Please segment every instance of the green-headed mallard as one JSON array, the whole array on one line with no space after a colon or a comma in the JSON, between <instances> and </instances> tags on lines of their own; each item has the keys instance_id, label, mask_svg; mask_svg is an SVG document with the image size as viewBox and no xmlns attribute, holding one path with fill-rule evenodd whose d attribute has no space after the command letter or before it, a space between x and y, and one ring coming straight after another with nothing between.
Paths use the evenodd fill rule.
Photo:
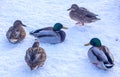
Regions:
<instances>
[{"instance_id":1,"label":"green-headed mallard","mask_svg":"<svg viewBox=\"0 0 120 77\"><path fill-rule=\"evenodd\" d=\"M78 22L75 24L80 24L84 25L84 23L89 23L93 22L97 20L101 20L95 16L99 16L89 11L85 8L84 7L80 7L76 4L72 4L71 8L68 9L68 11L71 10L69 14L70 18Z\"/></svg>"},{"instance_id":2,"label":"green-headed mallard","mask_svg":"<svg viewBox=\"0 0 120 77\"><path fill-rule=\"evenodd\" d=\"M41 67L43 66L45 61L46 61L46 54L43 48L39 47L39 44L38 40L35 40L35 41L32 47L28 48L26 52L25 59L26 62L30 68L32 70L36 68Z\"/></svg>"},{"instance_id":3,"label":"green-headed mallard","mask_svg":"<svg viewBox=\"0 0 120 77\"><path fill-rule=\"evenodd\" d=\"M85 46L91 45L94 46L90 48L88 52L88 56L91 62L97 66L98 67L102 69L107 69L112 68L114 64L114 60L113 56L107 47L102 45L100 40L97 38L92 38L88 44L85 44Z\"/></svg>"},{"instance_id":4,"label":"green-headed mallard","mask_svg":"<svg viewBox=\"0 0 120 77\"><path fill-rule=\"evenodd\" d=\"M55 27L47 27L40 29L38 29L34 31L30 32L30 34L40 39L40 42L49 43L54 44L63 42L65 40L66 34L62 29L61 31L62 27L64 29L68 29L65 27L60 23L57 23L53 26Z\"/></svg>"},{"instance_id":5,"label":"green-headed mallard","mask_svg":"<svg viewBox=\"0 0 120 77\"><path fill-rule=\"evenodd\" d=\"M13 43L17 43L21 41L25 38L26 34L26 33L23 27L21 26L27 26L23 24L20 20L16 20L13 25L14 26L10 27L6 34L6 36L9 41L9 42Z\"/></svg>"}]
</instances>

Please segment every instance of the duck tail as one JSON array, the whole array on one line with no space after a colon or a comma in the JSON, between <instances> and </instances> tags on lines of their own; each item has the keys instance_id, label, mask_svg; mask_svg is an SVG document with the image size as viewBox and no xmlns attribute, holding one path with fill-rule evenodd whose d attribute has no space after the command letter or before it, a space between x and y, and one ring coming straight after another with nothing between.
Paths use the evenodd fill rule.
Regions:
<instances>
[{"instance_id":1,"label":"duck tail","mask_svg":"<svg viewBox=\"0 0 120 77\"><path fill-rule=\"evenodd\" d=\"M34 30L28 33L31 35L35 35L33 34L38 33L43 30L45 29L39 29L37 30L34 31Z\"/></svg>"},{"instance_id":2,"label":"duck tail","mask_svg":"<svg viewBox=\"0 0 120 77\"><path fill-rule=\"evenodd\" d=\"M94 22L98 20L102 20L99 18L95 17L90 21L93 22Z\"/></svg>"},{"instance_id":3,"label":"duck tail","mask_svg":"<svg viewBox=\"0 0 120 77\"><path fill-rule=\"evenodd\" d=\"M97 18L97 20L102 20L99 18Z\"/></svg>"},{"instance_id":4,"label":"duck tail","mask_svg":"<svg viewBox=\"0 0 120 77\"><path fill-rule=\"evenodd\" d=\"M40 32L37 30L36 31L32 31L28 33L31 35L35 35L33 34Z\"/></svg>"},{"instance_id":5,"label":"duck tail","mask_svg":"<svg viewBox=\"0 0 120 77\"><path fill-rule=\"evenodd\" d=\"M112 68L114 65L115 64L104 64L106 68Z\"/></svg>"}]
</instances>

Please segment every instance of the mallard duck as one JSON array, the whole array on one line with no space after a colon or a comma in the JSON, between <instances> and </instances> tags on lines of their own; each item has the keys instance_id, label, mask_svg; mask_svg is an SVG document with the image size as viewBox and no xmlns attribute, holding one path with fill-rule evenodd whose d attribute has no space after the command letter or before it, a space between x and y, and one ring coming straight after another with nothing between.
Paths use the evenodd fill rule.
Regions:
<instances>
[{"instance_id":1,"label":"mallard duck","mask_svg":"<svg viewBox=\"0 0 120 77\"><path fill-rule=\"evenodd\" d=\"M62 29L61 31L62 27L64 29L68 29L65 27L60 23L57 23L53 26L55 27L47 27L40 29L38 29L34 31L30 32L30 34L40 39L40 42L48 43L55 44L63 42L65 40L66 34Z\"/></svg>"},{"instance_id":2,"label":"mallard duck","mask_svg":"<svg viewBox=\"0 0 120 77\"><path fill-rule=\"evenodd\" d=\"M36 39L32 47L28 48L26 52L25 59L26 63L27 63L31 70L33 70L39 67L42 67L43 66L45 61L46 61L46 54L43 48L39 47L39 43L37 39Z\"/></svg>"},{"instance_id":3,"label":"mallard duck","mask_svg":"<svg viewBox=\"0 0 120 77\"><path fill-rule=\"evenodd\" d=\"M89 23L93 22L97 20L101 20L95 16L99 16L89 11L85 8L84 7L80 7L76 4L72 4L71 8L68 9L68 12L70 9L70 13L69 14L70 18L78 22L75 24L79 24L84 25L84 23Z\"/></svg>"},{"instance_id":4,"label":"mallard duck","mask_svg":"<svg viewBox=\"0 0 120 77\"><path fill-rule=\"evenodd\" d=\"M92 38L88 44L85 44L85 46L91 45L93 46L89 49L88 53L88 57L93 64L102 69L108 69L113 67L114 65L114 59L112 54L109 50L108 47L105 46L101 44L101 41L97 38Z\"/></svg>"},{"instance_id":5,"label":"mallard duck","mask_svg":"<svg viewBox=\"0 0 120 77\"><path fill-rule=\"evenodd\" d=\"M21 41L25 38L26 34L26 33L23 27L21 26L27 26L23 24L20 20L16 20L13 25L14 26L10 27L6 34L6 36L9 42L13 43L17 43Z\"/></svg>"}]
</instances>

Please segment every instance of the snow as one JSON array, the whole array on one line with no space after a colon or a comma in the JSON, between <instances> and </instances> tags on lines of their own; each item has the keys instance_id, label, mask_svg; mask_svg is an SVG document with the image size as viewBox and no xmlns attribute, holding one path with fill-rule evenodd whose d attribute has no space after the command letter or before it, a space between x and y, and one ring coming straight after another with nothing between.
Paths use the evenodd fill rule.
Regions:
<instances>
[{"instance_id":1,"label":"snow","mask_svg":"<svg viewBox=\"0 0 120 77\"><path fill-rule=\"evenodd\" d=\"M0 77L90 77L91 75L95 77L119 77L120 71L120 55L119 57L120 53L119 54L120 49L118 48L120 44L120 27L119 29L120 24L119 19L120 21L120 1L118 0L65 0L15 0L0 0L0 53ZM62 43L53 45L44 43L40 43L40 46L45 49L47 55L47 59L44 66L43 67L36 70L31 71L29 67L27 65L24 59L25 53L28 48L32 46L33 43L35 38L28 33L32 30L33 30L49 26L53 26L53 25L58 22L59 22L69 28L68 30L63 30L65 31L67 35L66 40ZM102 42L102 44L108 47L112 53L114 57L115 61L115 66L112 68L106 71L95 67L95 66L91 64L87 56L87 52L90 47L85 47L84 44L89 42L92 37L98 37ZM75 25L76 22L69 17L69 13L67 10L74 3L78 4L79 6L84 7L95 13L99 15L98 17L102 20L89 24L85 24L85 26L81 26ZM28 26L29 27L25 27L27 34L26 38L21 42L17 44L10 44L6 38L6 33L9 27L12 26L13 22L18 19L22 21L22 22Z\"/></svg>"}]
</instances>

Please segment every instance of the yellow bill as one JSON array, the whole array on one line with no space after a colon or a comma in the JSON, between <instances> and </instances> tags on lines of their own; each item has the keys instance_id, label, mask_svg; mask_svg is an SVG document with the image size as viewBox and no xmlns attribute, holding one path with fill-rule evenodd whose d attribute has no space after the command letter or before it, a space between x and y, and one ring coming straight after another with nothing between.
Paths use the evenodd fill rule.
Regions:
<instances>
[{"instance_id":1,"label":"yellow bill","mask_svg":"<svg viewBox=\"0 0 120 77\"><path fill-rule=\"evenodd\" d=\"M83 46L89 46L91 44L89 43L88 43Z\"/></svg>"},{"instance_id":2,"label":"yellow bill","mask_svg":"<svg viewBox=\"0 0 120 77\"><path fill-rule=\"evenodd\" d=\"M68 27L63 26L63 29L68 29Z\"/></svg>"}]
</instances>

